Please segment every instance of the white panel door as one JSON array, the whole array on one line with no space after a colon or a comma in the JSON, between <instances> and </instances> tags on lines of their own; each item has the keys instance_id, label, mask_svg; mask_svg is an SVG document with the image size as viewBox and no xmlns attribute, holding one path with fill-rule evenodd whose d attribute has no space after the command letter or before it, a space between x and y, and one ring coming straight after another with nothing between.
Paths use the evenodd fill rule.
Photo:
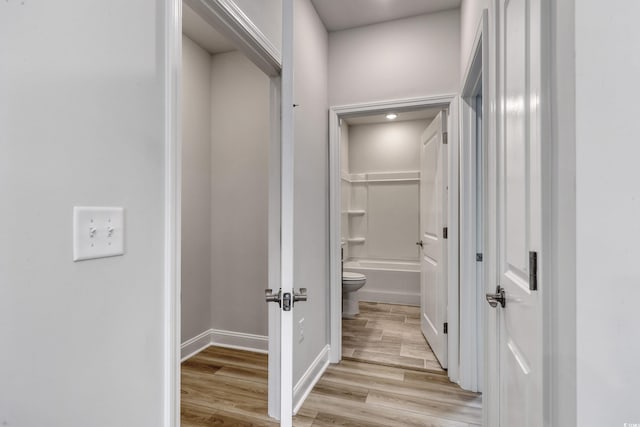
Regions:
<instances>
[{"instance_id":1,"label":"white panel door","mask_svg":"<svg viewBox=\"0 0 640 427\"><path fill-rule=\"evenodd\" d=\"M447 272L446 241L443 236L446 217L447 195L447 146L443 144L443 133L446 129L447 114L441 111L424 132L421 139L420 215L421 277L421 330L443 368L447 368L448 341L444 329L447 313Z\"/></svg>"},{"instance_id":2,"label":"white panel door","mask_svg":"<svg viewBox=\"0 0 640 427\"><path fill-rule=\"evenodd\" d=\"M540 0L500 0L498 9L499 23L498 53L499 59L498 86L498 145L497 238L498 284L505 290L505 308L497 304L499 329L498 333L500 426L534 427L543 425L542 412L542 356L540 292L532 276L536 274L536 266L530 262L530 255L534 253L540 260L541 228L540 191L540 135L541 127L539 110L540 90Z\"/></svg>"}]
</instances>

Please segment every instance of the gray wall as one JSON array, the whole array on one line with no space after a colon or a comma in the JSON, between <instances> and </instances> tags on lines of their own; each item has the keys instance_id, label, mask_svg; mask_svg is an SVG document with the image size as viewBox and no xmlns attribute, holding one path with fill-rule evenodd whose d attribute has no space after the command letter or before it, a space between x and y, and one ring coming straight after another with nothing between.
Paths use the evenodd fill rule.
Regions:
<instances>
[{"instance_id":1,"label":"gray wall","mask_svg":"<svg viewBox=\"0 0 640 427\"><path fill-rule=\"evenodd\" d=\"M294 287L308 287L309 301L295 306L293 323L297 327L299 319L305 317L305 340L300 344L297 339L298 334L294 330L294 363L293 378L296 383L328 341L328 255L328 114L327 91L327 33L309 0L294 1L294 101L301 106L294 109L295 121L294 248Z\"/></svg>"},{"instance_id":2,"label":"gray wall","mask_svg":"<svg viewBox=\"0 0 640 427\"><path fill-rule=\"evenodd\" d=\"M462 0L460 10L460 78L463 79L468 63L472 58L470 57L473 46L474 39L479 28L480 20L482 15L483 9L488 9L490 0Z\"/></svg>"},{"instance_id":3,"label":"gray wall","mask_svg":"<svg viewBox=\"0 0 640 427\"><path fill-rule=\"evenodd\" d=\"M408 98L457 92L459 84L460 52L460 16L459 9L425 15L352 29L329 33L329 105L340 105L381 100Z\"/></svg>"},{"instance_id":4,"label":"gray wall","mask_svg":"<svg viewBox=\"0 0 640 427\"><path fill-rule=\"evenodd\" d=\"M420 143L421 135L429 124L429 120L417 120L415 121L402 121L372 124L354 125L349 126L349 173L357 173L415 171L420 171Z\"/></svg>"},{"instance_id":5,"label":"gray wall","mask_svg":"<svg viewBox=\"0 0 640 427\"><path fill-rule=\"evenodd\" d=\"M182 307L181 338L183 342L211 328L211 209L211 55L187 37L183 35L182 50L182 197Z\"/></svg>"},{"instance_id":6,"label":"gray wall","mask_svg":"<svg viewBox=\"0 0 640 427\"><path fill-rule=\"evenodd\" d=\"M270 131L270 82L268 77L239 52L213 55L211 65L211 128L212 138L211 161L211 228L212 328L267 336L267 305L264 301L264 290L268 285L267 266L268 165L268 154Z\"/></svg>"},{"instance_id":7,"label":"gray wall","mask_svg":"<svg viewBox=\"0 0 640 427\"><path fill-rule=\"evenodd\" d=\"M156 427L163 424L165 371L164 262L165 99L164 95L165 5L164 1L120 2L62 0L54 2L0 2L0 100L0 223L0 367L0 424L25 427L48 426L109 427L119 425ZM125 256L72 263L72 210L75 205L120 206L125 208Z\"/></svg>"},{"instance_id":8,"label":"gray wall","mask_svg":"<svg viewBox=\"0 0 640 427\"><path fill-rule=\"evenodd\" d=\"M577 425L586 427L640 422L638 358L640 352L638 303L640 299L640 200L640 170L636 164L640 154L637 94L640 90L640 64L638 52L640 33L637 29L637 18L640 13L640 3L618 0L607 2L605 11L602 3L594 0L575 1L575 110L576 226L577 380ZM611 300L603 295L617 296Z\"/></svg>"}]
</instances>

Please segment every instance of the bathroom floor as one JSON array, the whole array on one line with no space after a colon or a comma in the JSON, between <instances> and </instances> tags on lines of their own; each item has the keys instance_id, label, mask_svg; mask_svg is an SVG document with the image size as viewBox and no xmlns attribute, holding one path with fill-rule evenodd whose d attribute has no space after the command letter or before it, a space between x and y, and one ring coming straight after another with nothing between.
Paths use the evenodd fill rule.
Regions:
<instances>
[{"instance_id":1,"label":"bathroom floor","mask_svg":"<svg viewBox=\"0 0 640 427\"><path fill-rule=\"evenodd\" d=\"M420 308L412 306L367 302L361 301L359 305L360 313L356 319L342 319L342 349L343 358L360 361L414 369L421 369L429 371L444 372L420 330Z\"/></svg>"}]
</instances>

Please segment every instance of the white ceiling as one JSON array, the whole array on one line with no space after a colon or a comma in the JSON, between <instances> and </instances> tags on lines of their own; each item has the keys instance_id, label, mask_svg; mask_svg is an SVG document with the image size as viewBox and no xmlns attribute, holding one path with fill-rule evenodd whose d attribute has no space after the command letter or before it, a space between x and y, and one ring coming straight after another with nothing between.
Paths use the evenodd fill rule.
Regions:
<instances>
[{"instance_id":1,"label":"white ceiling","mask_svg":"<svg viewBox=\"0 0 640 427\"><path fill-rule=\"evenodd\" d=\"M443 109L440 107L431 108L413 111L402 111L400 112L394 111L398 116L393 122L415 120L431 120ZM391 111L373 115L345 117L343 119L347 124L352 125L387 123L392 122L392 121L386 118L386 114L393 112Z\"/></svg>"},{"instance_id":2,"label":"white ceiling","mask_svg":"<svg viewBox=\"0 0 640 427\"><path fill-rule=\"evenodd\" d=\"M183 30L183 34L212 54L222 53L236 50L236 47L210 25L194 11L183 2L183 15L182 20Z\"/></svg>"},{"instance_id":3,"label":"white ceiling","mask_svg":"<svg viewBox=\"0 0 640 427\"><path fill-rule=\"evenodd\" d=\"M460 7L461 0L311 0L318 14L329 31L334 31L363 26L407 17L453 9Z\"/></svg>"}]
</instances>

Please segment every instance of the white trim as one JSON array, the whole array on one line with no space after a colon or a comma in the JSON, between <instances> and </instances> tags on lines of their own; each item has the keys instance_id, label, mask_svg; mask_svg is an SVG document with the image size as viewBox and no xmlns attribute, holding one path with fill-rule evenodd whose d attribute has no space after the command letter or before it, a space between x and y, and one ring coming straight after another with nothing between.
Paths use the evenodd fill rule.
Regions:
<instances>
[{"instance_id":1,"label":"white trim","mask_svg":"<svg viewBox=\"0 0 640 427\"><path fill-rule=\"evenodd\" d=\"M330 134L329 155L330 191L329 195L330 207L329 217L330 223L330 302L329 306L330 332L330 360L333 364L341 361L342 345L342 289L340 257L341 251L340 220L341 210L341 182L343 178L340 165L340 118L346 116L360 114L374 114L392 109L396 111L405 111L436 106L449 106L456 98L456 94L444 94L427 97L413 98L336 106L331 107L329 112ZM457 145L457 130L449 138ZM452 234L457 237L457 218L455 227ZM450 288L455 287L457 293L457 283L450 282ZM453 119L457 119L457 112L453 112ZM457 325L457 316L453 324Z\"/></svg>"},{"instance_id":2,"label":"white trim","mask_svg":"<svg viewBox=\"0 0 640 427\"><path fill-rule=\"evenodd\" d=\"M215 329L209 329L194 337L184 342L181 346L181 362L187 360L210 346L214 346L249 351L257 353L268 354L267 348L269 341L267 336Z\"/></svg>"},{"instance_id":3,"label":"white trim","mask_svg":"<svg viewBox=\"0 0 640 427\"><path fill-rule=\"evenodd\" d=\"M382 303L407 305L416 306L420 307L420 293L384 291L360 289L358 292L360 302L361 301L375 302Z\"/></svg>"},{"instance_id":4,"label":"white trim","mask_svg":"<svg viewBox=\"0 0 640 427\"><path fill-rule=\"evenodd\" d=\"M227 37L259 68L269 76L274 77L279 74L281 67L281 54L270 41L241 10L232 0L185 0L183 1L220 33Z\"/></svg>"},{"instance_id":5,"label":"white trim","mask_svg":"<svg viewBox=\"0 0 640 427\"><path fill-rule=\"evenodd\" d=\"M293 394L294 409L293 414L297 414L307 397L326 370L329 364L329 358L330 348L327 344L321 351L294 387Z\"/></svg>"},{"instance_id":6,"label":"white trim","mask_svg":"<svg viewBox=\"0 0 640 427\"><path fill-rule=\"evenodd\" d=\"M448 237L446 241L447 253L446 259L448 292L447 301L447 315L446 320L448 324L447 347L447 373L450 380L457 383L459 379L459 285L459 118L460 98L456 96L452 101L450 105L447 125L448 139L447 149L449 150L447 172L448 176L447 217L445 225L448 229Z\"/></svg>"},{"instance_id":7,"label":"white trim","mask_svg":"<svg viewBox=\"0 0 640 427\"><path fill-rule=\"evenodd\" d=\"M205 349L212 345L212 329L209 329L186 341L181 345L181 363L199 353Z\"/></svg>"},{"instance_id":8,"label":"white trim","mask_svg":"<svg viewBox=\"0 0 640 427\"><path fill-rule=\"evenodd\" d=\"M281 246L280 236L281 218L281 146L280 111L281 105L280 100L281 82L279 77L272 77L270 87L271 113L271 139L269 145L269 186L268 209L268 288L277 290L280 286ZM269 349L268 368L269 372L268 379L268 415L274 418L279 418L281 389L280 388L280 310L277 304L268 304L268 323Z\"/></svg>"},{"instance_id":9,"label":"white trim","mask_svg":"<svg viewBox=\"0 0 640 427\"><path fill-rule=\"evenodd\" d=\"M485 8L479 21L463 82L460 124L460 311L459 385L464 389L476 392L482 391L484 338L485 331L482 324L486 307L482 290L478 286L478 266L492 261L487 257L480 265L476 260L476 253L480 242L477 241L477 219L478 215L476 201L478 196L483 197L487 190L477 188L477 172L476 131L475 98L481 88L487 88L488 70L488 14ZM482 104L483 115L488 114L488 96L483 95ZM482 143L486 147L488 133L485 121L483 126ZM484 174L483 184L486 183L486 164L481 167ZM487 214L486 209L480 214L486 222Z\"/></svg>"},{"instance_id":10,"label":"white trim","mask_svg":"<svg viewBox=\"0 0 640 427\"><path fill-rule=\"evenodd\" d=\"M499 115L495 110L500 108L497 88L499 68L498 45L498 5L497 0L490 0L489 19L488 49L487 54L489 75L487 80L488 84L483 90L486 99L490 107L485 119L485 123L488 135L486 147L486 164L487 172L486 193L487 219L485 237L485 258L491 262L485 262L485 292L495 292L495 286L498 282L497 261L498 248L497 235L497 166L498 151L497 142L500 137ZM485 322L484 376L485 380L483 398L483 426L500 426L499 407L500 403L498 333L498 310L485 310Z\"/></svg>"},{"instance_id":11,"label":"white trim","mask_svg":"<svg viewBox=\"0 0 640 427\"><path fill-rule=\"evenodd\" d=\"M182 29L182 0L167 0L165 20L165 52L164 85L165 156L164 163L165 170L164 181L164 349L164 400L163 423L164 427L176 427L180 425L180 350L181 306L180 302L181 288L181 214L181 190L181 144L180 139L181 129L180 100Z\"/></svg>"},{"instance_id":12,"label":"white trim","mask_svg":"<svg viewBox=\"0 0 640 427\"><path fill-rule=\"evenodd\" d=\"M281 289L283 293L293 293L294 273L294 159L294 132L295 124L293 108L294 98L293 94L294 70L294 10L293 0L282 0L283 17L282 21L283 31L281 97L281 213ZM288 311L280 310L280 389L280 423L282 427L292 427L293 401L293 310Z\"/></svg>"},{"instance_id":13,"label":"white trim","mask_svg":"<svg viewBox=\"0 0 640 427\"><path fill-rule=\"evenodd\" d=\"M224 330L214 329L210 330L211 338L211 344L216 346L249 351L260 353L268 353L268 346L269 340L267 336L244 333Z\"/></svg>"}]
</instances>

